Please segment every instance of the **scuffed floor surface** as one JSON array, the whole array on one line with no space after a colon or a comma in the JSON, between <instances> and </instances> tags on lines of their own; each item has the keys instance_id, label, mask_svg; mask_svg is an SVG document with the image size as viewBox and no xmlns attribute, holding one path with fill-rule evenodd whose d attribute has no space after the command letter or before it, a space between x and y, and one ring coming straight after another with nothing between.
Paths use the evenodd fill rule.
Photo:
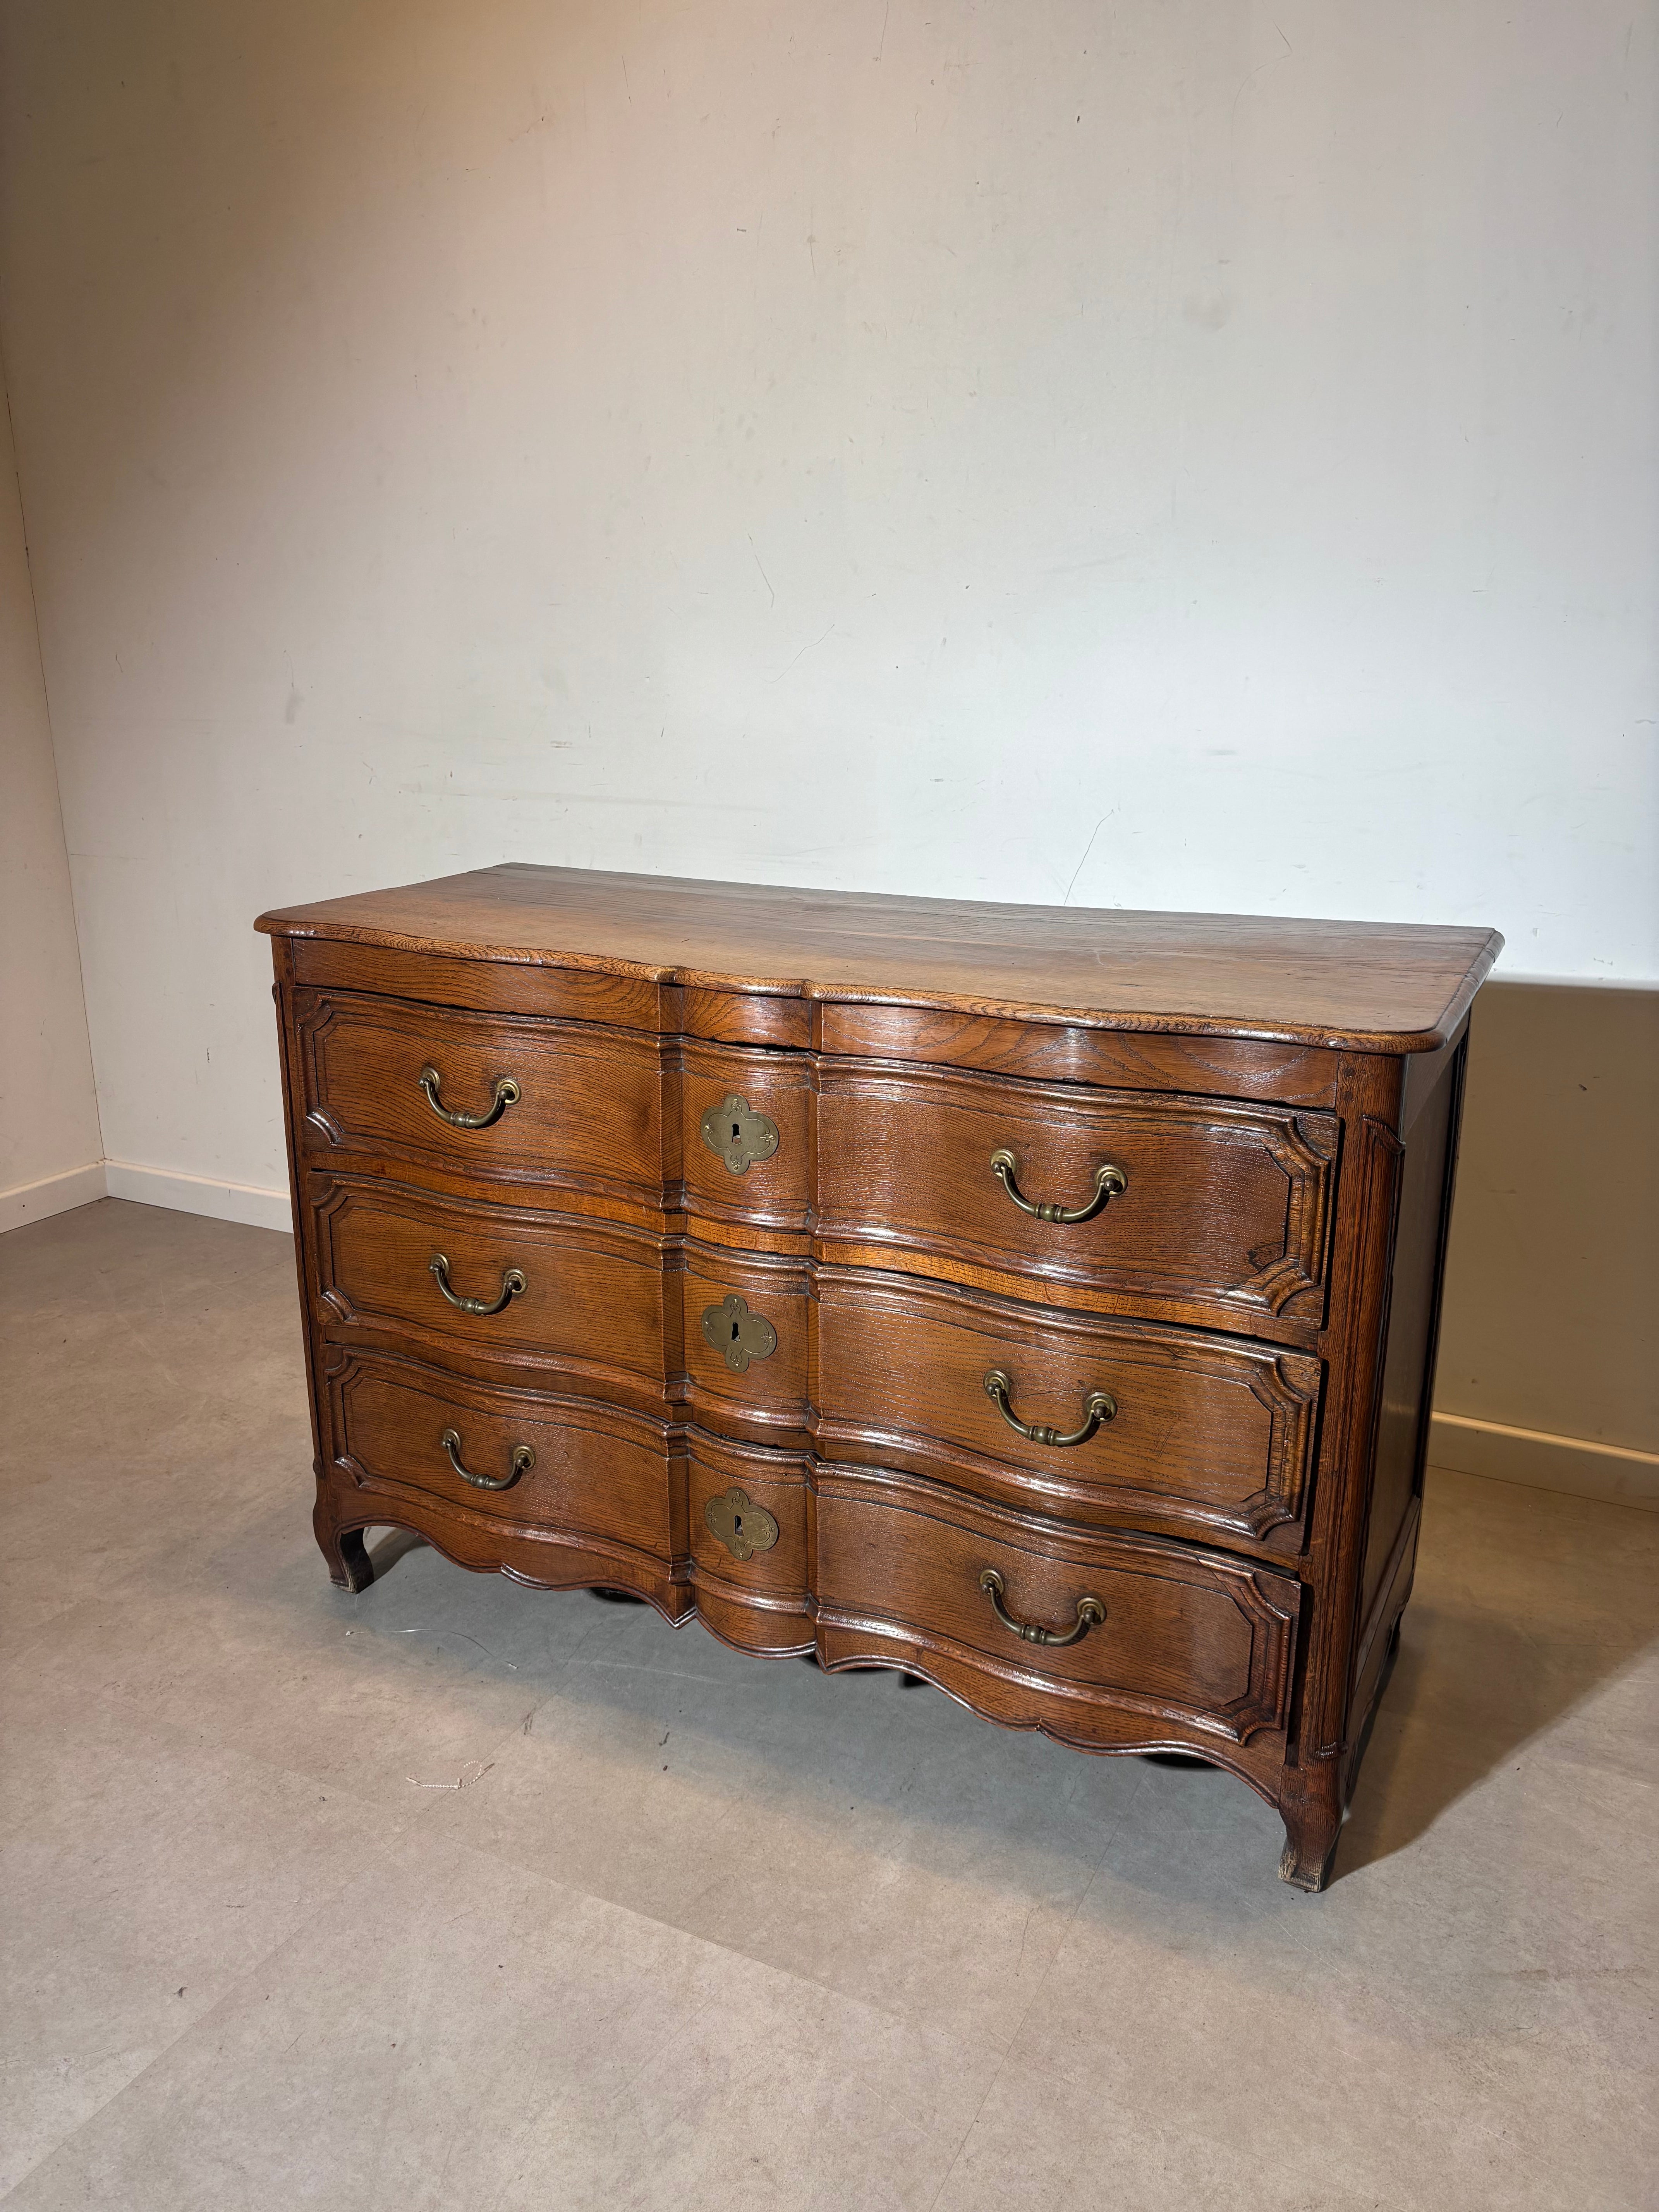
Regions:
<instances>
[{"instance_id":1,"label":"scuffed floor surface","mask_svg":"<svg viewBox=\"0 0 1659 2212\"><path fill-rule=\"evenodd\" d=\"M356 1601L331 1589L309 1531L310 1461L290 1244L279 1236L106 1200L0 1239L5 1473L1 2191L20 2212L94 2206L112 2212L580 2212L580 2208L1200 2208L1259 2212L1578 2212L1653 2206L1656 1517L1462 1476L1434 1474L1416 1598L1328 1894L1310 1899L1278 1882L1279 1824L1243 1786L1218 1772L1088 1758L982 1723L930 1689L737 1657L695 1626L676 1633L648 1611L471 1576L398 1537L376 1539L389 1572Z\"/></svg>"}]
</instances>

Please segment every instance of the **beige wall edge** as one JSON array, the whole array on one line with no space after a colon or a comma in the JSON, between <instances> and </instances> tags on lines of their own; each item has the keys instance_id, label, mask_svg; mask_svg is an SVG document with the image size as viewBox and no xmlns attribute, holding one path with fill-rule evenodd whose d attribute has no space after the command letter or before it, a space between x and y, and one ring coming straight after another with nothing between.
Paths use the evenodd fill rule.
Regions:
<instances>
[{"instance_id":1,"label":"beige wall edge","mask_svg":"<svg viewBox=\"0 0 1659 2212\"><path fill-rule=\"evenodd\" d=\"M1659 1273L1650 1261L1659 1208L1659 1160L1650 1133L1659 1123L1659 993L1624 986L1517 982L1498 976L1482 990L1472 1012L1468 1087L1446 1271L1434 1404L1469 1431L1584 1440L1651 1462L1659 1450L1659 1370L1650 1352L1659 1336ZM1455 1456L1446 1463L1486 1472L1486 1463ZM1579 1482L1551 1479L1546 1486L1578 1489Z\"/></svg>"},{"instance_id":2,"label":"beige wall edge","mask_svg":"<svg viewBox=\"0 0 1659 2212\"><path fill-rule=\"evenodd\" d=\"M82 1198L50 1193L87 1176L105 1149L96 1097L74 900L3 371L0 371L0 1226L84 1201Z\"/></svg>"},{"instance_id":3,"label":"beige wall edge","mask_svg":"<svg viewBox=\"0 0 1659 2212\"><path fill-rule=\"evenodd\" d=\"M1659 1512L1659 1455L1437 1412L1432 1416L1428 1456L1431 1466Z\"/></svg>"}]
</instances>

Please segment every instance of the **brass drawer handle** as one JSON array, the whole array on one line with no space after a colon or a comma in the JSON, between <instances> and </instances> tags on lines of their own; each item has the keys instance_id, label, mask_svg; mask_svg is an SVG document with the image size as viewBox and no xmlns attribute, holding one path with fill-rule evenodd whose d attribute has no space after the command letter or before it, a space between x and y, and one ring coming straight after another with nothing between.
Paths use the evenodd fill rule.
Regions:
<instances>
[{"instance_id":1,"label":"brass drawer handle","mask_svg":"<svg viewBox=\"0 0 1659 2212\"><path fill-rule=\"evenodd\" d=\"M1115 1418L1117 1404L1111 1394L1102 1389L1090 1393L1084 1404L1085 1419L1079 1428L1063 1435L1049 1425L1026 1424L1015 1414L1009 1401L1012 1388L1011 1377L1003 1370L994 1369L986 1374L983 1385L1007 1425L1024 1440L1039 1444L1063 1448L1081 1444L1092 1437L1102 1423Z\"/></svg>"},{"instance_id":2,"label":"brass drawer handle","mask_svg":"<svg viewBox=\"0 0 1659 2212\"><path fill-rule=\"evenodd\" d=\"M979 1577L979 1588L989 1595L996 1618L1005 1627L1025 1643L1049 1648L1064 1648L1079 1641L1090 1627L1103 1624L1107 1615L1103 1601L1091 1595L1081 1596L1077 1602L1075 1624L1068 1632L1059 1632L1018 1620L1006 1609L1003 1599L1006 1586L1003 1577L995 1568L987 1566Z\"/></svg>"},{"instance_id":3,"label":"brass drawer handle","mask_svg":"<svg viewBox=\"0 0 1659 2212\"><path fill-rule=\"evenodd\" d=\"M511 1078L501 1078L495 1083L492 1105L483 1114L471 1114L445 1108L438 1096L441 1077L434 1067L428 1064L421 1072L417 1081L433 1111L449 1127L474 1131L488 1127L499 1120L508 1106L519 1103L521 1094L518 1083Z\"/></svg>"},{"instance_id":4,"label":"brass drawer handle","mask_svg":"<svg viewBox=\"0 0 1659 2212\"><path fill-rule=\"evenodd\" d=\"M1012 1151L1000 1147L990 1156L990 1168L1017 1206L1036 1219L1061 1225L1074 1225L1090 1220L1109 1203L1111 1198L1122 1195L1127 1189L1127 1178L1122 1169L1106 1162L1096 1170L1094 1196L1082 1206L1068 1209L1054 1204L1036 1203L1027 1200L1018 1190L1015 1179L1017 1163Z\"/></svg>"},{"instance_id":5,"label":"brass drawer handle","mask_svg":"<svg viewBox=\"0 0 1659 2212\"><path fill-rule=\"evenodd\" d=\"M441 1253L434 1255L428 1266L446 1301L459 1310L475 1316L489 1316L501 1313L514 1297L527 1290L527 1278L518 1267L508 1268L503 1274L501 1292L493 1302L463 1296L453 1291L448 1281L449 1261Z\"/></svg>"},{"instance_id":6,"label":"brass drawer handle","mask_svg":"<svg viewBox=\"0 0 1659 2212\"><path fill-rule=\"evenodd\" d=\"M536 1456L533 1448L526 1443L517 1444L512 1451L509 1474L500 1479L473 1474L463 1465L459 1455L461 1446L461 1437L454 1429L447 1427L439 1439L453 1472L471 1486L488 1491L497 1492L506 1490L535 1466Z\"/></svg>"}]
</instances>

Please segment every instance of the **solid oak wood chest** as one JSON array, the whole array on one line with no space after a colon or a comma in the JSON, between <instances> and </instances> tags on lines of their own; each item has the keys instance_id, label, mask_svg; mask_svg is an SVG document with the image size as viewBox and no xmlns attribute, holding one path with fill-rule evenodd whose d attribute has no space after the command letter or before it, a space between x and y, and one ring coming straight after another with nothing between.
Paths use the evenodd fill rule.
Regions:
<instances>
[{"instance_id":1,"label":"solid oak wood chest","mask_svg":"<svg viewBox=\"0 0 1659 2212\"><path fill-rule=\"evenodd\" d=\"M1322 1886L1412 1581L1469 1006L1502 941L1482 930L977 905L507 866L263 915L275 956L295 1213L317 1454L316 1534L336 1583L356 1591L370 1579L363 1528L406 1526L459 1564L543 1586L622 1589L751 1653L912 1671L991 1718L1096 1752L1189 1752L1232 1771L1280 1810L1286 1881Z\"/></svg>"}]
</instances>

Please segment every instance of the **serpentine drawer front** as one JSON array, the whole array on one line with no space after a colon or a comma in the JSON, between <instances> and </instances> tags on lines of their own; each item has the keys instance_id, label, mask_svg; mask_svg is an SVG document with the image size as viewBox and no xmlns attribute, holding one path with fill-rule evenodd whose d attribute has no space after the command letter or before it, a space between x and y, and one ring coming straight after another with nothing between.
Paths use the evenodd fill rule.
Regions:
<instances>
[{"instance_id":1,"label":"serpentine drawer front","mask_svg":"<svg viewBox=\"0 0 1659 2212\"><path fill-rule=\"evenodd\" d=\"M817 1307L817 1437L825 1456L906 1467L980 1494L1083 1520L1181 1524L1188 1534L1274 1540L1273 1549L1296 1553L1310 1486L1322 1372L1316 1359L1243 1339L1030 1306L874 1273L844 1271L822 1278Z\"/></svg>"},{"instance_id":2,"label":"serpentine drawer front","mask_svg":"<svg viewBox=\"0 0 1659 2212\"><path fill-rule=\"evenodd\" d=\"M817 1495L818 1615L872 1654L896 1644L906 1666L929 1654L951 1665L993 1669L1003 1696L1030 1723L1064 1735L1116 1735L1126 1712L1247 1742L1259 1731L1284 1728L1299 1597L1294 1579L1209 1552L1138 1539L1106 1539L954 1500L929 1484L893 1476L853 1480L838 1473L821 1479Z\"/></svg>"},{"instance_id":3,"label":"serpentine drawer front","mask_svg":"<svg viewBox=\"0 0 1659 2212\"><path fill-rule=\"evenodd\" d=\"M1064 1295L1074 1286L1146 1313L1233 1316L1273 1334L1280 1322L1316 1326L1322 1304L1338 1128L1334 1117L1208 1099L1149 1097L933 1072L907 1074L855 1064L826 1067L821 1079L819 1200L823 1232L848 1241L915 1250L1020 1278L1026 1295Z\"/></svg>"},{"instance_id":4,"label":"serpentine drawer front","mask_svg":"<svg viewBox=\"0 0 1659 2212\"><path fill-rule=\"evenodd\" d=\"M402 1491L474 1515L619 1547L666 1570L672 1553L663 1425L591 1401L492 1389L398 1358L365 1354L340 1358L329 1373L330 1395L339 1473L360 1489L394 1497Z\"/></svg>"},{"instance_id":5,"label":"serpentine drawer front","mask_svg":"<svg viewBox=\"0 0 1659 2212\"><path fill-rule=\"evenodd\" d=\"M612 1189L653 1205L661 1202L660 1058L654 1040L575 1023L501 1018L352 994L304 994L296 1011L309 1150L319 1153L347 1146L450 1170L481 1180Z\"/></svg>"},{"instance_id":6,"label":"serpentine drawer front","mask_svg":"<svg viewBox=\"0 0 1659 2212\"><path fill-rule=\"evenodd\" d=\"M513 866L270 914L315 1443L315 1533L335 1583L356 1592L372 1578L365 1529L409 1527L458 1562L554 1589L621 1588L748 1652L921 1674L985 1716L1098 1753L1181 1749L1231 1770L1280 1810L1286 1881L1322 1886L1411 1586L1469 1007L1501 940L1479 930L969 905Z\"/></svg>"},{"instance_id":7,"label":"serpentine drawer front","mask_svg":"<svg viewBox=\"0 0 1659 2212\"><path fill-rule=\"evenodd\" d=\"M615 1222L470 1203L372 1177L312 1176L306 1185L318 1257L318 1316L328 1334L343 1341L390 1339L440 1361L481 1369L557 1366L583 1376L635 1379L659 1389L663 1353L663 1278L652 1239Z\"/></svg>"}]
</instances>

